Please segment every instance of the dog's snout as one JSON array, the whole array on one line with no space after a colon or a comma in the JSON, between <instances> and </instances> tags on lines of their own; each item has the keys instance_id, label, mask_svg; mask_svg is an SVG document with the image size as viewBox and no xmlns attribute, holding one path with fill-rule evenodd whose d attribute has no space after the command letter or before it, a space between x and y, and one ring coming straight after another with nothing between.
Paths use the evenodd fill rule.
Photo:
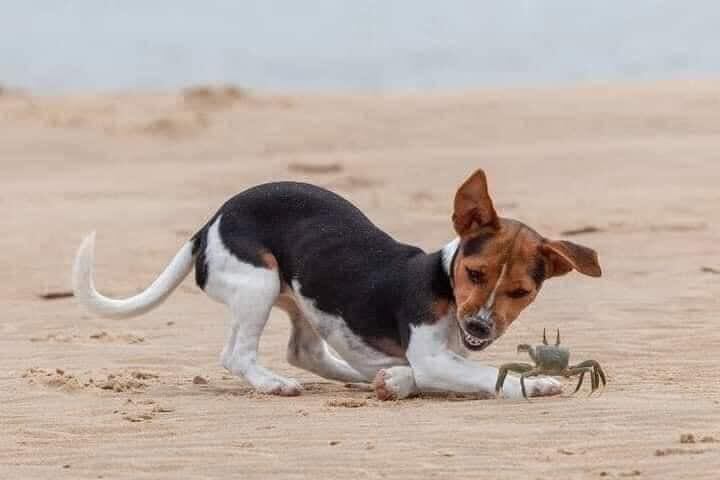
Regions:
<instances>
[{"instance_id":1,"label":"dog's snout","mask_svg":"<svg viewBox=\"0 0 720 480\"><path fill-rule=\"evenodd\" d=\"M490 336L492 329L492 325L484 321L477 319L473 319L466 322L466 328L469 333L474 336L480 338L486 338Z\"/></svg>"}]
</instances>

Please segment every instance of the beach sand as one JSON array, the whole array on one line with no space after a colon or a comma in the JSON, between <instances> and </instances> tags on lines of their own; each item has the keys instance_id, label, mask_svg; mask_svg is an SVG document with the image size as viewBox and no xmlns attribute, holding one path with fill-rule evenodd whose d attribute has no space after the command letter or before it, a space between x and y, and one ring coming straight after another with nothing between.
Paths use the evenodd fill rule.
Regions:
<instances>
[{"instance_id":1,"label":"beach sand","mask_svg":"<svg viewBox=\"0 0 720 480\"><path fill-rule=\"evenodd\" d=\"M233 88L198 88L181 92L96 94L46 97L5 89L0 96L0 271L4 272L0 290L0 478L341 478L719 478L720 461L720 82L684 82L554 89L504 89L451 93L379 95L276 95ZM381 404L368 390L328 382L289 366L284 360L289 324L282 311L274 311L260 348L263 361L272 369L302 381L306 391L298 398L258 396L218 365L228 317L223 306L208 299L189 278L164 305L141 318L111 321L88 314L70 298L49 300L38 295L68 290L73 256L83 235L97 229L96 279L99 290L117 296L133 294L148 284L181 246L229 196L257 183L283 179L310 181L345 195L395 238L433 251L453 237L449 212L456 187L478 166L486 170L499 214L522 220L550 238L565 238L597 249L605 275L595 280L575 273L547 282L538 298L500 341L474 358L493 365L516 360L515 344L539 341L542 328L559 329L575 360L598 359L610 379L604 394L588 398L586 393L552 398L513 402L442 395ZM681 434L694 434L695 443L680 443ZM561 232L589 228L589 232L568 236Z\"/></svg>"}]
</instances>

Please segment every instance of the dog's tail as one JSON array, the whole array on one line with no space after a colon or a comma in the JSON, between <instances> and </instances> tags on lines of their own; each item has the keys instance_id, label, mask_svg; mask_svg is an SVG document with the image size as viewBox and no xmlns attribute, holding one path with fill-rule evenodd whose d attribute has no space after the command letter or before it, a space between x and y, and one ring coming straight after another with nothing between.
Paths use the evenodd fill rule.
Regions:
<instances>
[{"instance_id":1,"label":"dog's tail","mask_svg":"<svg viewBox=\"0 0 720 480\"><path fill-rule=\"evenodd\" d=\"M195 256L193 250L196 239L188 241L180 250L161 274L154 280L150 286L137 295L123 299L112 299L101 294L95 289L93 276L95 231L84 239L78 251L74 264L72 281L74 294L78 301L91 311L102 316L113 318L126 318L140 315L156 307L164 301L192 270Z\"/></svg>"}]
</instances>

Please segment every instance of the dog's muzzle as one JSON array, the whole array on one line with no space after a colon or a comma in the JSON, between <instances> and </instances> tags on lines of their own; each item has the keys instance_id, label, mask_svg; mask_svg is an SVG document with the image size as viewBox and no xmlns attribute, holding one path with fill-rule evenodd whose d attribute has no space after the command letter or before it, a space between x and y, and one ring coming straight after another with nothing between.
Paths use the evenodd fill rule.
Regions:
<instances>
[{"instance_id":1,"label":"dog's muzzle","mask_svg":"<svg viewBox=\"0 0 720 480\"><path fill-rule=\"evenodd\" d=\"M464 345L473 350L482 350L491 344L496 337L495 321L493 317L495 299L497 291L504 278L507 268L507 262L502 265L501 270L495 285L482 308L475 314L466 318L459 322L461 327Z\"/></svg>"},{"instance_id":2,"label":"dog's muzzle","mask_svg":"<svg viewBox=\"0 0 720 480\"><path fill-rule=\"evenodd\" d=\"M459 323L464 344L469 348L473 350L482 350L491 344L495 338L495 325L492 311L488 309L483 308L476 314L458 321Z\"/></svg>"}]
</instances>

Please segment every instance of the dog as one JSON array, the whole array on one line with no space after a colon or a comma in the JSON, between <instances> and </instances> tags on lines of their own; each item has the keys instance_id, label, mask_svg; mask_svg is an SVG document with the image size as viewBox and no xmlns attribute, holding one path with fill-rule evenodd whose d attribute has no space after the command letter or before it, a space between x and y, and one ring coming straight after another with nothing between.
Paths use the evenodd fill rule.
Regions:
<instances>
[{"instance_id":1,"label":"dog","mask_svg":"<svg viewBox=\"0 0 720 480\"><path fill-rule=\"evenodd\" d=\"M491 345L536 298L545 280L575 271L595 278L602 275L596 251L574 243L547 239L520 222L498 216L490 196L485 173L478 169L456 191L452 221L457 237L438 251L427 253L416 247L398 242L374 225L361 211L345 199L325 189L305 183L275 182L252 187L229 199L206 224L178 252L163 272L142 292L127 299L110 299L95 290L93 276L95 233L83 239L73 267L74 296L89 310L105 317L122 318L140 315L161 304L194 268L196 284L213 299L226 305L230 312L229 336L220 357L223 367L248 382L258 392L287 396L301 394L301 384L263 367L258 359L258 344L272 308L277 306L288 314L292 327L286 355L290 364L331 380L349 383L372 383L379 399L400 399L423 392L454 392L493 396L498 370L467 359L468 353L481 351ZM535 396L561 394L561 383L551 378L539 377L527 380L528 394ZM505 398L522 398L518 379L507 379L502 394Z\"/></svg>"}]
</instances>

